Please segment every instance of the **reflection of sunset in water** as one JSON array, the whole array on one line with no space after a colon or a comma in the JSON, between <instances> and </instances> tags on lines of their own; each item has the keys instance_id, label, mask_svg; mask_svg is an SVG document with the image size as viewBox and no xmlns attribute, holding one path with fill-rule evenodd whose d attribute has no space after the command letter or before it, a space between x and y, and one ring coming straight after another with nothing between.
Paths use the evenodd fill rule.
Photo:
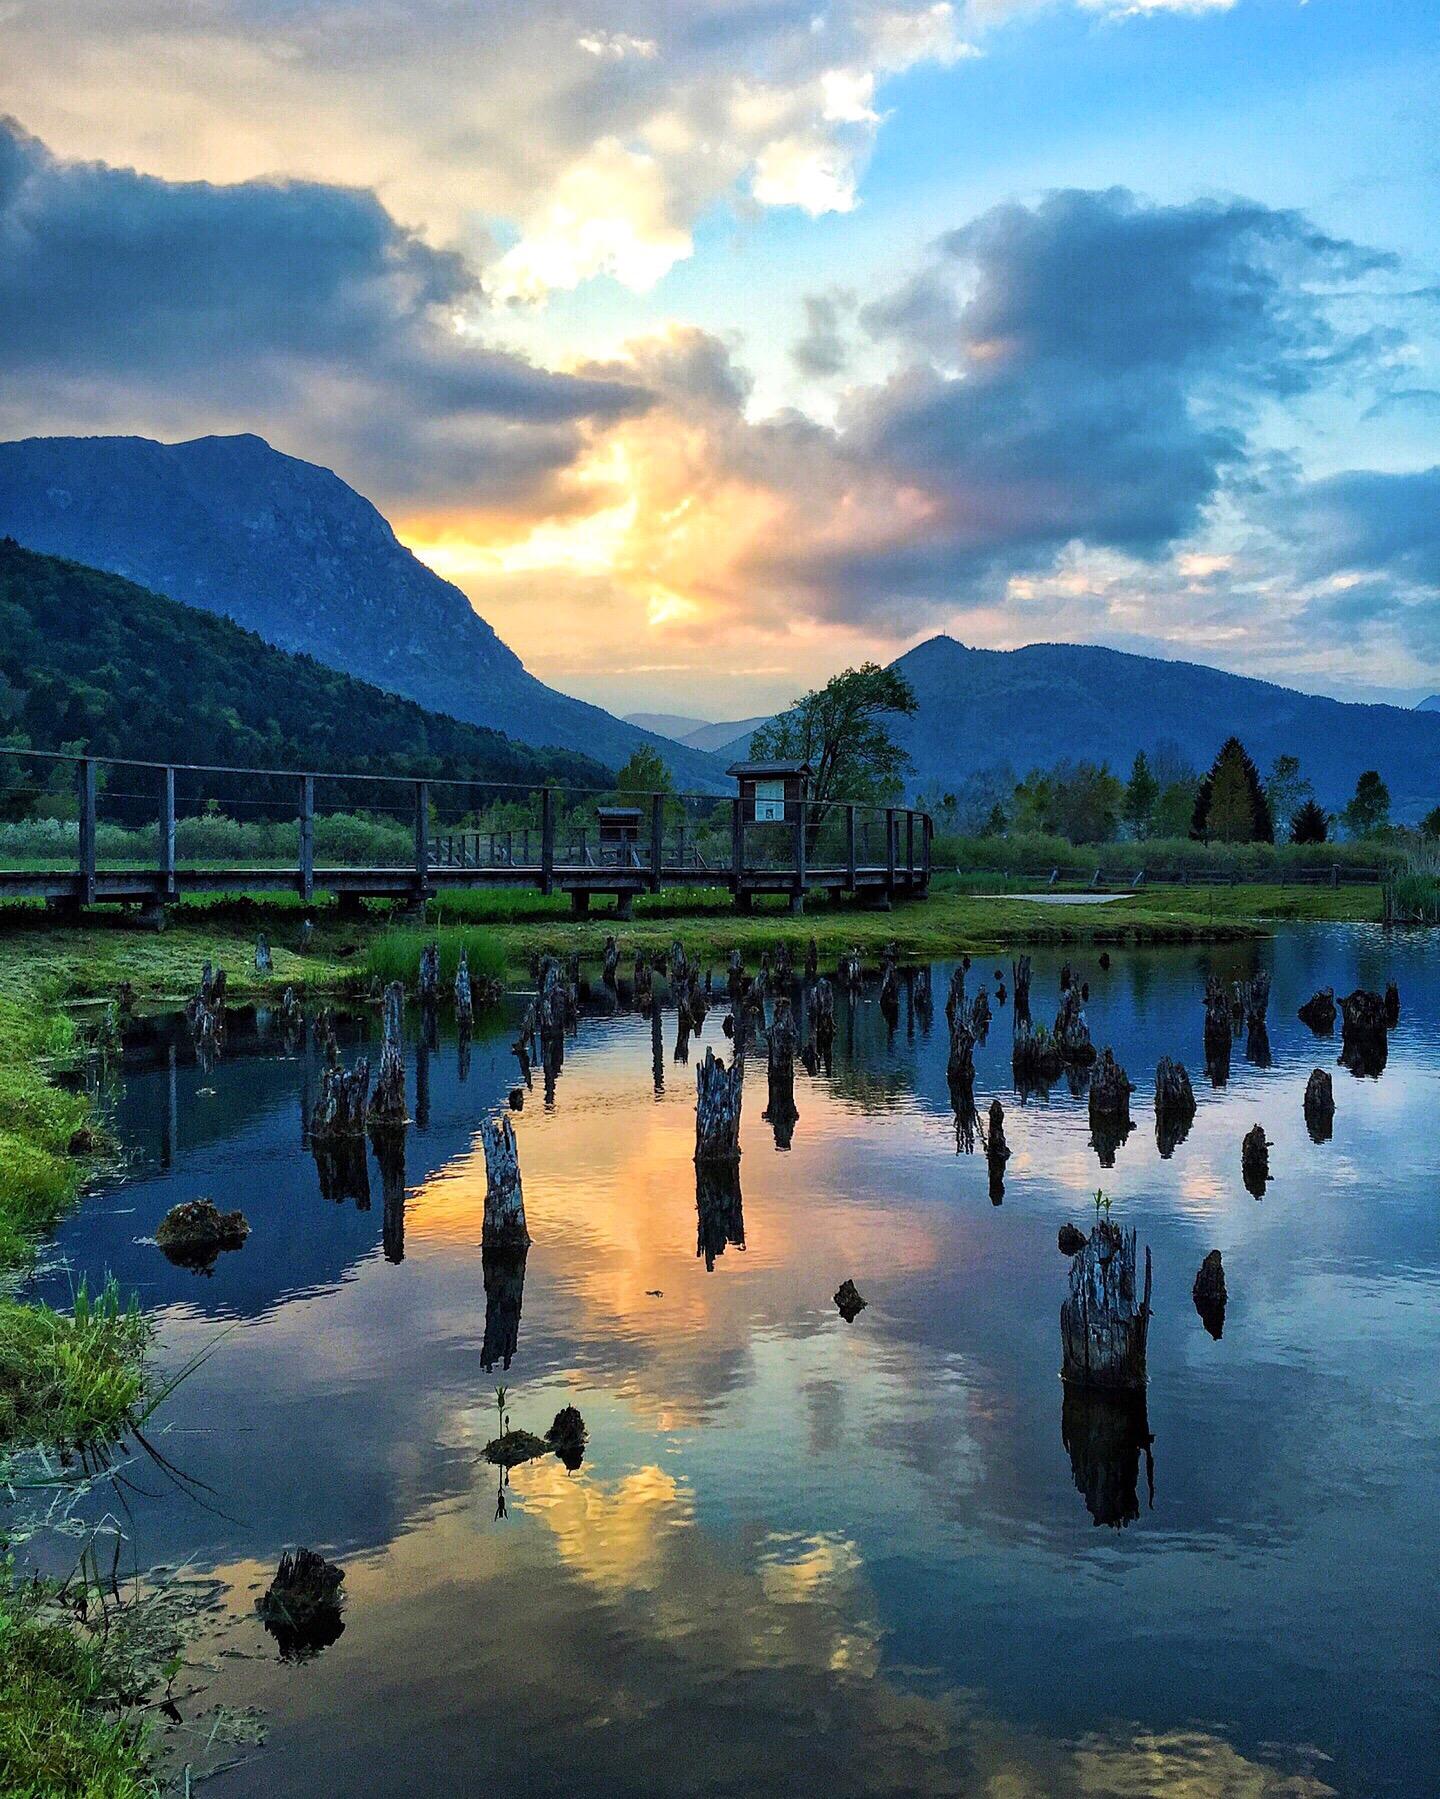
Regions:
<instances>
[{"instance_id":1,"label":"reflection of sunset in water","mask_svg":"<svg viewBox=\"0 0 1440 1799\"><path fill-rule=\"evenodd\" d=\"M488 1018L464 1067L448 1038L429 1056L427 1120L407 1133L404 1213L386 1218L374 1169L371 1208L323 1199L294 1125L303 1064L275 1053L222 1061L202 1102L187 1064L178 1083L182 1152L166 1170L152 1148L170 1126L166 1069L128 1068L116 1125L135 1153L136 1176L64 1230L79 1273L112 1268L160 1309L167 1364L236 1326L166 1404L165 1452L226 1498L220 1512L138 1494L131 1532L138 1556L221 1568L245 1613L285 1547L306 1542L347 1567L346 1631L300 1672L272 1661L221 1663L216 1699L266 1707L272 1747L213 1790L284 1798L513 1788L539 1794L944 1794L989 1799L1315 1799L1323 1793L1408 1799L1431 1764L1436 1485L1440 1147L1429 1126L1440 1056L1440 956L1425 938L1381 942L1367 933L1317 933L1223 953L1232 977L1273 956L1272 1067L1250 1067L1237 1046L1227 1087L1212 1088L1198 1059L1204 952L1117 954L1108 976L1089 963L1091 1030L1130 1070L1134 1131L1102 1172L1083 1094L1016 1095L1004 1011L976 1052L976 1101L1001 1096L1012 1156L995 1206L983 1155L957 1154L943 1023L842 1002L834 1077L799 1075L793 1148L776 1151L759 1057L746 1078L738 1219L697 1247L693 1066L674 1062L675 1014L663 1013L658 1094L648 1020L584 1018L547 1106L538 1080L516 1122L532 1248L502 1279L479 1251L485 1180L476 1127L514 1084L513 1018ZM1117 1432L1103 1410L1065 1403L1058 1376L1059 1224L1088 1224L1100 1184L1155 1257L1149 1384L1143 1425ZM1335 1138L1315 1146L1300 1113L1305 1078L1339 1053L1294 1018L1320 972L1340 990L1394 967L1405 1005L1380 1082L1336 1074ZM160 1263L143 1240L170 1203L203 1193L248 1210L251 1239L204 1279ZM511 1424L541 1433L566 1403L582 1411L590 1436L577 1474L549 1455L500 1476L483 1458L503 1381ZM1200 1110L1169 1160L1158 1154L1150 1092L1155 1061L1178 1052L1189 1061ZM1230 1299L1218 1341L1197 1318L1190 1283L1209 1248L1222 1248ZM1240 1137L1258 1120L1272 1141L1272 1184L1259 1202L1240 1183ZM1054 1011L1059 957L1036 954L1035 1016ZM831 1297L848 1276L869 1304L847 1325ZM723 1042L718 1007L693 1052ZM1356 1618L1386 1618L1356 1653Z\"/></svg>"}]
</instances>

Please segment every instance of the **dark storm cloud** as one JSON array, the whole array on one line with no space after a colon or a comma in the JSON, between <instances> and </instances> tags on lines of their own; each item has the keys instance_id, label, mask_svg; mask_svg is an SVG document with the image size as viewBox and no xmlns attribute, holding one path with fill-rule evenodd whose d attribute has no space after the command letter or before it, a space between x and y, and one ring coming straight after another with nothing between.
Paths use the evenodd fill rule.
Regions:
<instances>
[{"instance_id":1,"label":"dark storm cloud","mask_svg":"<svg viewBox=\"0 0 1440 1799\"><path fill-rule=\"evenodd\" d=\"M1381 573L1417 586L1440 587L1440 467L1397 473L1363 470L1349 471L1305 485L1282 505L1283 520L1300 542L1314 574Z\"/></svg>"},{"instance_id":2,"label":"dark storm cloud","mask_svg":"<svg viewBox=\"0 0 1440 1799\"><path fill-rule=\"evenodd\" d=\"M1045 567L1071 542L1154 558L1191 533L1226 480L1244 476L1250 424L1259 401L1300 395L1373 354L1374 335L1346 336L1331 323L1328 294L1387 260L1317 231L1299 215L1242 202L1153 206L1118 191L1055 193L1034 207L1002 205L942 239L932 267L861 313L866 330L897 348L901 367L887 383L852 393L841 415L843 459L857 475L884 476L926 497L926 519L901 542L830 546L806 563L782 553L788 573L825 594L825 608L842 617L897 615L910 606L963 604L969 596L993 599L995 577Z\"/></svg>"},{"instance_id":3,"label":"dark storm cloud","mask_svg":"<svg viewBox=\"0 0 1440 1799\"><path fill-rule=\"evenodd\" d=\"M61 162L11 121L0 121L0 372L9 390L8 424L29 394L52 410L70 399L107 418L149 396L235 416L262 404L277 437L287 408L302 416L311 438L322 409L349 456L390 467L435 459L441 482L498 457L512 456L516 481L570 460L579 422L621 417L646 403L634 384L551 374L514 355L466 345L445 327L452 314L481 304L479 278L460 256L433 248L397 224L371 192L305 182L173 183L105 165Z\"/></svg>"}]
</instances>

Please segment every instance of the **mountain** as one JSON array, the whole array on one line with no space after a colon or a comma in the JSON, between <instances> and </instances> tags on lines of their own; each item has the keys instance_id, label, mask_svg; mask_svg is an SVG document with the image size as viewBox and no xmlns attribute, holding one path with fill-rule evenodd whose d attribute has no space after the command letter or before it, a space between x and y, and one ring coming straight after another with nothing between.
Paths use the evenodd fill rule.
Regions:
<instances>
[{"instance_id":1,"label":"mountain","mask_svg":"<svg viewBox=\"0 0 1440 1799\"><path fill-rule=\"evenodd\" d=\"M475 781L538 784L548 778L576 786L609 786L611 777L603 766L577 753L519 745L497 732L455 720L303 657L279 650L227 619L215 618L106 573L33 552L0 538L0 729L11 746L49 749L76 743L99 755L184 763L434 775Z\"/></svg>"},{"instance_id":2,"label":"mountain","mask_svg":"<svg viewBox=\"0 0 1440 1799\"><path fill-rule=\"evenodd\" d=\"M914 763L913 787L947 786L978 770L1008 763L1018 774L1066 759L1104 761L1125 774L1135 754L1169 740L1201 770L1209 765L1226 735L1238 735L1263 772L1281 752L1297 755L1322 804L1334 809L1350 798L1360 772L1376 767L1390 787L1395 817L1412 820L1440 800L1440 717L1431 711L1335 701L1187 662L1151 658L1092 646L1039 643L1011 651L974 650L943 634L917 646L893 664L913 686L921 709L896 730Z\"/></svg>"},{"instance_id":3,"label":"mountain","mask_svg":"<svg viewBox=\"0 0 1440 1799\"><path fill-rule=\"evenodd\" d=\"M1418 702L1415 709L1419 711L1440 711L1440 694L1433 694Z\"/></svg>"},{"instance_id":4,"label":"mountain","mask_svg":"<svg viewBox=\"0 0 1440 1799\"><path fill-rule=\"evenodd\" d=\"M660 712L635 712L624 715L623 721L638 729L669 738L673 741L683 743L691 732L707 728L706 721L686 716Z\"/></svg>"},{"instance_id":5,"label":"mountain","mask_svg":"<svg viewBox=\"0 0 1440 1799\"><path fill-rule=\"evenodd\" d=\"M499 730L523 743L574 748L617 768L641 742L659 749L681 786L715 790L724 780L704 755L629 726L599 708L558 693L533 677L457 589L404 548L378 510L330 471L277 452L258 436L240 435L166 444L138 437L36 438L0 444L0 530L32 549L108 570L193 607L227 616L283 650L307 653L323 663L463 721Z\"/></svg>"}]
</instances>

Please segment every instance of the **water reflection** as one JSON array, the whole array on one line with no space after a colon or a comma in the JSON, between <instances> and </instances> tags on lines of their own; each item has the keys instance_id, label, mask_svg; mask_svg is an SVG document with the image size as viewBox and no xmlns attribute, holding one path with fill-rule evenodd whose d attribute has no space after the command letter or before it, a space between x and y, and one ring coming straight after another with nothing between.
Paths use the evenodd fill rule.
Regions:
<instances>
[{"instance_id":1,"label":"water reflection","mask_svg":"<svg viewBox=\"0 0 1440 1799\"><path fill-rule=\"evenodd\" d=\"M1440 1151L1428 1122L1440 1066L1440 958L1428 940L1310 931L1265 945L1085 958L1090 1029L1137 1077L1137 1113L1161 1058L1194 1057L1208 974L1229 994L1263 964L1274 974L1268 1064L1227 1052L1226 1087L1198 1081L1189 1128L1122 1133L1104 1182L1122 1226L1140 1225L1156 1261L1149 1390L1139 1410L1063 1394L1056 1437L1060 1223L1093 1215L1096 1157L1085 1080L1015 1099L1008 1005L971 1049L968 1157L948 1075L950 1030L905 978L893 1037L874 988L830 993L834 1068L796 1056L792 1148L777 1156L757 1035L749 1064L738 1179L696 1180L693 1073L666 1081L676 1010L628 1012L625 983L570 1037L549 1103L515 1113L533 1248L518 1266L480 1255L484 1168L474 1132L514 1086L520 1008L478 1016L465 1072L446 1028L411 1053L415 1119L398 1166L359 1143L365 1181L384 1206L321 1203L316 1158L296 1141L315 1051L231 1014L224 1056L202 1077L188 1036L151 1023L128 1045L116 1126L133 1154L129 1181L95 1195L61 1240L91 1282L109 1268L159 1309L162 1357L172 1365L240 1321L163 1413L188 1469L240 1503L226 1519L162 1496L135 1499L135 1555L221 1569L244 1629L283 1548L305 1541L345 1563L346 1633L304 1669L224 1660L213 1698L267 1706L273 1749L214 1783L219 1795L475 1790L491 1782L562 1792L1404 1794L1422 1791L1437 1750L1433 1632L1440 1267L1433 1212ZM1320 986L1381 992L1395 978L1406 996L1379 1080L1345 1081L1328 1142L1316 1145L1303 1099L1318 1047L1297 1009ZM576 1404L591 1429L582 1467L527 1463L499 1493L476 1457L495 1426L482 1375L499 1370L527 1429ZM146 1241L171 1204L202 1195L246 1210L253 1234L201 1284ZM1217 1245L1233 1280L1222 1336L1191 1297L1197 1265ZM1239 1143L1257 1121L1271 1143L1276 1178L1258 1207L1244 1189ZM1034 954L1035 1009L1049 1018L1058 957ZM831 1297L850 1276L870 1304L847 1329ZM790 987L799 1042L811 1041L815 988ZM346 1061L367 1050L362 1019L338 1021ZM1009 1161L990 1155L997 1098Z\"/></svg>"}]
</instances>

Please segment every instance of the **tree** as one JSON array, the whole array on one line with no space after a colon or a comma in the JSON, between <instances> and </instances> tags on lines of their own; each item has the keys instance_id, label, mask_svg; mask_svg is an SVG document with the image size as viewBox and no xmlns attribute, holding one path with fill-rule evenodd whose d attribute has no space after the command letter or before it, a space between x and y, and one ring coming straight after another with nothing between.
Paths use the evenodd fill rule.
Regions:
<instances>
[{"instance_id":1,"label":"tree","mask_svg":"<svg viewBox=\"0 0 1440 1799\"><path fill-rule=\"evenodd\" d=\"M756 730L751 737L748 759L756 761L796 759L809 762L813 824L817 829L829 802L844 801L883 805L896 801L911 760L890 734L891 719L915 714L919 706L909 682L894 669L871 663L836 674L822 689L811 691L788 709Z\"/></svg>"},{"instance_id":2,"label":"tree","mask_svg":"<svg viewBox=\"0 0 1440 1799\"><path fill-rule=\"evenodd\" d=\"M1264 785L1276 837L1288 834L1293 818L1301 806L1314 797L1311 782L1302 774L1298 757L1284 753L1276 758Z\"/></svg>"},{"instance_id":3,"label":"tree","mask_svg":"<svg viewBox=\"0 0 1440 1799\"><path fill-rule=\"evenodd\" d=\"M1005 834L1007 827L1007 819L1003 808L997 800L992 808L981 835L988 837L999 837Z\"/></svg>"},{"instance_id":4,"label":"tree","mask_svg":"<svg viewBox=\"0 0 1440 1799\"><path fill-rule=\"evenodd\" d=\"M1313 798L1305 801L1294 813L1290 827L1290 841L1296 844L1320 844L1327 840L1329 823L1327 815Z\"/></svg>"},{"instance_id":5,"label":"tree","mask_svg":"<svg viewBox=\"0 0 1440 1799\"><path fill-rule=\"evenodd\" d=\"M1344 809L1342 816L1346 828L1352 837L1368 837L1383 833L1389 826L1390 794L1387 786L1376 770L1362 772L1358 778L1354 795Z\"/></svg>"},{"instance_id":6,"label":"tree","mask_svg":"<svg viewBox=\"0 0 1440 1799\"><path fill-rule=\"evenodd\" d=\"M1049 771L1035 769L1015 788L1013 817L1016 831L1061 835L1073 842L1108 841L1115 836L1125 790L1106 764L1064 763Z\"/></svg>"},{"instance_id":7,"label":"tree","mask_svg":"<svg viewBox=\"0 0 1440 1799\"><path fill-rule=\"evenodd\" d=\"M1440 805L1428 812L1421 822L1420 829L1423 836L1433 839L1440 838Z\"/></svg>"},{"instance_id":8,"label":"tree","mask_svg":"<svg viewBox=\"0 0 1440 1799\"><path fill-rule=\"evenodd\" d=\"M1191 836L1205 840L1228 842L1274 841L1274 826L1257 768L1234 735L1225 741L1197 793L1191 824Z\"/></svg>"},{"instance_id":9,"label":"tree","mask_svg":"<svg viewBox=\"0 0 1440 1799\"><path fill-rule=\"evenodd\" d=\"M1137 838L1145 838L1150 834L1155 806L1160 794L1159 784L1151 770L1144 751L1139 751L1135 757L1123 804L1124 817Z\"/></svg>"},{"instance_id":10,"label":"tree","mask_svg":"<svg viewBox=\"0 0 1440 1799\"><path fill-rule=\"evenodd\" d=\"M632 804L657 792L669 794L673 791L673 781L669 770L659 752L651 746L642 743L636 747L627 761L616 773L615 792L622 803Z\"/></svg>"}]
</instances>

